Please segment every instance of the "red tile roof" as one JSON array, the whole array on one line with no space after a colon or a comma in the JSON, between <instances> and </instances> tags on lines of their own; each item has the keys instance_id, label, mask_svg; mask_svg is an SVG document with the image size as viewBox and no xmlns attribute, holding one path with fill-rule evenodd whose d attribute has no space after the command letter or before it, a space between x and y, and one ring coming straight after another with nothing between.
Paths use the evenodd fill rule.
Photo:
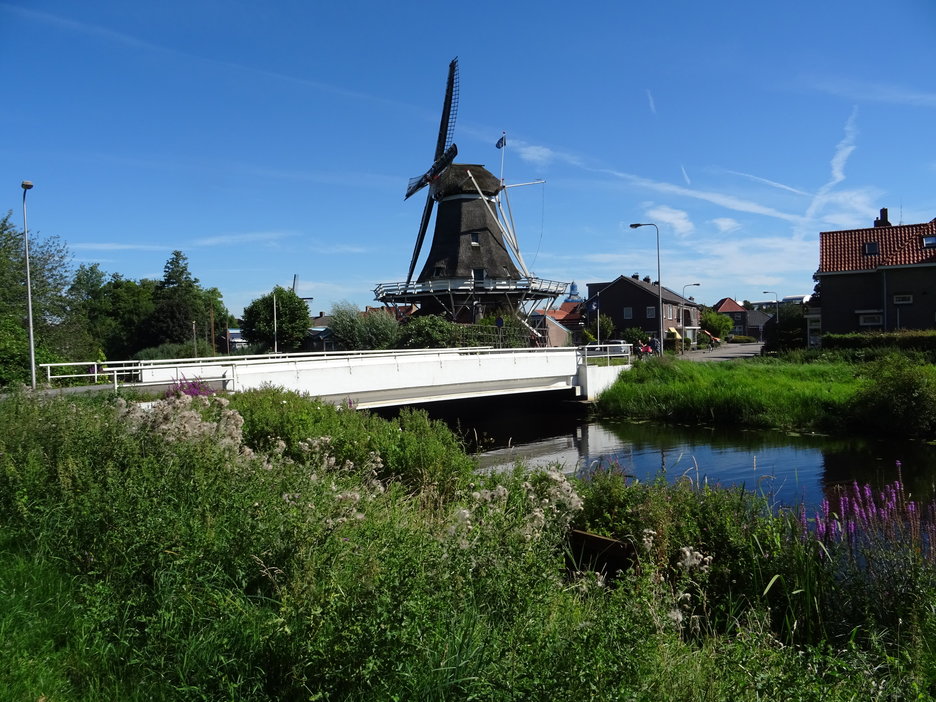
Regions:
<instances>
[{"instance_id":1,"label":"red tile roof","mask_svg":"<svg viewBox=\"0 0 936 702\"><path fill-rule=\"evenodd\" d=\"M818 273L844 272L871 270L884 266L906 266L924 263L936 262L936 248L930 247L924 248L923 237L933 237L936 245L936 220L922 224L887 226L850 230L820 232L820 260ZM877 253L866 253L865 244L877 244Z\"/></svg>"},{"instance_id":2,"label":"red tile roof","mask_svg":"<svg viewBox=\"0 0 936 702\"><path fill-rule=\"evenodd\" d=\"M716 312L721 314L733 312L744 312L745 308L743 307L734 300L730 298L725 298L716 303L714 309Z\"/></svg>"}]
</instances>

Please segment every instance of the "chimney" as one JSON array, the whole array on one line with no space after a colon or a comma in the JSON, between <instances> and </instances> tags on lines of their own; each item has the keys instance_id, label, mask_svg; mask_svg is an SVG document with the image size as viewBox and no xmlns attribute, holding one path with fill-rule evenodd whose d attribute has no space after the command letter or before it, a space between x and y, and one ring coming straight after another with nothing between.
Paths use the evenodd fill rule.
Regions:
<instances>
[{"instance_id":1,"label":"chimney","mask_svg":"<svg viewBox=\"0 0 936 702\"><path fill-rule=\"evenodd\" d=\"M640 276L638 275L640 274L635 272L631 277L636 280L639 280Z\"/></svg>"},{"instance_id":2,"label":"chimney","mask_svg":"<svg viewBox=\"0 0 936 702\"><path fill-rule=\"evenodd\" d=\"M645 276L642 281L649 284L651 281L651 280L650 276Z\"/></svg>"},{"instance_id":3,"label":"chimney","mask_svg":"<svg viewBox=\"0 0 936 702\"><path fill-rule=\"evenodd\" d=\"M880 217L874 220L874 227L887 227L892 226L888 219L888 212L887 208L881 208L880 213Z\"/></svg>"}]
</instances>

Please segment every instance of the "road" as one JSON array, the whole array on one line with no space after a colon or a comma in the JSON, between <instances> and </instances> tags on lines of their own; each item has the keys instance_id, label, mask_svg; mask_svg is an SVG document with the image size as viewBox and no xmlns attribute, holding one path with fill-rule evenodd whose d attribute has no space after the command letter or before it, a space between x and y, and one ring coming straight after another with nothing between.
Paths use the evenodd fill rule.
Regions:
<instances>
[{"instance_id":1,"label":"road","mask_svg":"<svg viewBox=\"0 0 936 702\"><path fill-rule=\"evenodd\" d=\"M711 351L700 349L687 352L679 357L682 359L700 362L722 361L760 356L763 343L754 343L734 344L724 343Z\"/></svg>"}]
</instances>

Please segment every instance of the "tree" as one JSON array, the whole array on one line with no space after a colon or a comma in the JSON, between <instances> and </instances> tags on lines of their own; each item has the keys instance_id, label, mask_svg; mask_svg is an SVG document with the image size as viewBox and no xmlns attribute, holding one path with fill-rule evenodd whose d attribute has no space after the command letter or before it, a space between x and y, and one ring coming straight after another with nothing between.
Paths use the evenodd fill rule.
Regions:
<instances>
[{"instance_id":1,"label":"tree","mask_svg":"<svg viewBox=\"0 0 936 702\"><path fill-rule=\"evenodd\" d=\"M153 299L154 308L146 327L148 334L145 340L145 346L157 346L168 343L185 344L195 339L211 339L210 330L215 327L215 342L224 336L218 332L218 325L226 326L229 322L230 315L222 303L220 292L215 288L206 289L201 287L197 278L193 277L189 270L187 257L179 250L173 251L164 268L163 278L155 284Z\"/></svg>"},{"instance_id":2,"label":"tree","mask_svg":"<svg viewBox=\"0 0 936 702\"><path fill-rule=\"evenodd\" d=\"M713 336L719 338L724 338L733 327L734 323L730 316L717 313L712 309L707 307L703 307L701 312L700 323L701 328Z\"/></svg>"},{"instance_id":3,"label":"tree","mask_svg":"<svg viewBox=\"0 0 936 702\"><path fill-rule=\"evenodd\" d=\"M610 340L614 332L614 323L611 317L600 312L595 318L590 319L583 335L586 341L589 342L600 340L602 342Z\"/></svg>"},{"instance_id":4,"label":"tree","mask_svg":"<svg viewBox=\"0 0 936 702\"><path fill-rule=\"evenodd\" d=\"M68 249L56 236L41 238L31 234L30 239L30 280L35 354L37 363L61 361L73 338L67 333L68 309L66 293L70 280L71 263ZM6 365L0 379L0 384L8 382L6 378L29 378L30 364L29 357L25 246L24 234L12 223L12 211L8 211L0 220L0 328L6 340L0 361ZM20 334L17 329L21 330L24 344L20 344Z\"/></svg>"},{"instance_id":5,"label":"tree","mask_svg":"<svg viewBox=\"0 0 936 702\"><path fill-rule=\"evenodd\" d=\"M271 293L254 300L244 309L241 331L245 339L252 344L258 343L270 348L281 350L298 350L309 335L309 316L307 303L291 290L276 285ZM274 303L275 305L275 326L274 323Z\"/></svg>"},{"instance_id":6,"label":"tree","mask_svg":"<svg viewBox=\"0 0 936 702\"><path fill-rule=\"evenodd\" d=\"M400 326L400 332L397 342L397 347L407 349L455 347L458 343L458 326L438 315L424 315L411 318Z\"/></svg>"},{"instance_id":7,"label":"tree","mask_svg":"<svg viewBox=\"0 0 936 702\"><path fill-rule=\"evenodd\" d=\"M336 302L331 311L332 320L330 327L341 345L348 350L384 349L393 348L399 335L399 325L394 317L382 311L376 311L364 315L351 302Z\"/></svg>"}]
</instances>

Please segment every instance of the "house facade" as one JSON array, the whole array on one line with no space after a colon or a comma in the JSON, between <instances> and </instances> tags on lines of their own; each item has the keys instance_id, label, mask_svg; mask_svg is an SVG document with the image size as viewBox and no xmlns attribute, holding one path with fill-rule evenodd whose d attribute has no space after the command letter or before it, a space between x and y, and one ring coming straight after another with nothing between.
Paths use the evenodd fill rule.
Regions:
<instances>
[{"instance_id":1,"label":"house facade","mask_svg":"<svg viewBox=\"0 0 936 702\"><path fill-rule=\"evenodd\" d=\"M820 326L822 333L843 333L859 331L890 331L900 329L936 329L936 219L926 223L907 225L893 225L889 222L886 207L870 228L838 231L820 232L820 262L815 277L819 283L821 311Z\"/></svg>"},{"instance_id":2,"label":"house facade","mask_svg":"<svg viewBox=\"0 0 936 702\"><path fill-rule=\"evenodd\" d=\"M713 311L728 316L733 320L733 326L730 334L736 336L748 336L760 341L764 340L763 332L765 324L774 316L757 309L748 310L732 298L722 298L713 307Z\"/></svg>"},{"instance_id":3,"label":"house facade","mask_svg":"<svg viewBox=\"0 0 936 702\"><path fill-rule=\"evenodd\" d=\"M644 331L648 337L659 334L658 308L661 291L659 284L648 276L643 278L636 273L631 276L621 276L610 282L588 284L588 297L585 307L589 320L599 313L607 316L613 321L616 337L625 329L638 328ZM662 287L663 321L664 332L668 338L685 338L687 344L695 344L699 332L700 306L694 301Z\"/></svg>"}]
</instances>

